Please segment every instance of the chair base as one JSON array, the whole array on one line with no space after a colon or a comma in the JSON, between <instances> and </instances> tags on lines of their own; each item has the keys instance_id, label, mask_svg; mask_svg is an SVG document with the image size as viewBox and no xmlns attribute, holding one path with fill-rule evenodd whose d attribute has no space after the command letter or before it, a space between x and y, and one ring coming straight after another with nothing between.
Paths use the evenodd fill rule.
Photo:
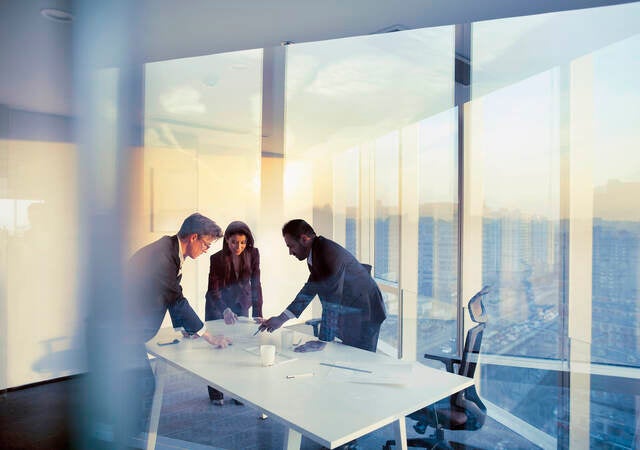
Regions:
<instances>
[{"instance_id":1,"label":"chair base","mask_svg":"<svg viewBox=\"0 0 640 450\"><path fill-rule=\"evenodd\" d=\"M433 450L484 450L481 448L456 442L446 441L442 439L438 440L433 436L429 438L411 438L407 439L407 447L412 448L421 448ZM395 440L388 440L383 447L383 450L392 450L392 446L396 445Z\"/></svg>"},{"instance_id":2,"label":"chair base","mask_svg":"<svg viewBox=\"0 0 640 450\"><path fill-rule=\"evenodd\" d=\"M430 438L408 438L407 441L407 447L430 449L431 450L454 450L447 441L441 440L433 440ZM383 445L383 450L392 450L392 446L396 445L396 440L388 440L384 446Z\"/></svg>"}]
</instances>

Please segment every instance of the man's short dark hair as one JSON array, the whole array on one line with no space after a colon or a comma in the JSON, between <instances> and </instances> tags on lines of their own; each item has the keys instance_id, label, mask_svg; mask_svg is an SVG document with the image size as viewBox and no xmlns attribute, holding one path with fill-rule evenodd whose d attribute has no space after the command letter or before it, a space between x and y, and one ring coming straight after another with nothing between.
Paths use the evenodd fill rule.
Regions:
<instances>
[{"instance_id":1,"label":"man's short dark hair","mask_svg":"<svg viewBox=\"0 0 640 450\"><path fill-rule=\"evenodd\" d=\"M295 239L299 239L302 235L306 235L310 237L315 237L316 234L313 228L305 221L301 219L294 219L289 221L283 226L282 231L283 237L286 233L291 236Z\"/></svg>"},{"instance_id":2,"label":"man's short dark hair","mask_svg":"<svg viewBox=\"0 0 640 450\"><path fill-rule=\"evenodd\" d=\"M178 233L178 238L183 238L195 233L199 236L211 236L214 238L219 238L223 236L222 230L214 221L198 213L194 213L187 217L184 221Z\"/></svg>"}]
</instances>

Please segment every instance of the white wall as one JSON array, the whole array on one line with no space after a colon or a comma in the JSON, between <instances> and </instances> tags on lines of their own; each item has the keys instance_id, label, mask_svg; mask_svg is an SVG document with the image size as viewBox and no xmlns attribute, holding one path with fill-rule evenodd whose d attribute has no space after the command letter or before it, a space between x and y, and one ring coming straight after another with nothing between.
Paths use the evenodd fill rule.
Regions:
<instances>
[{"instance_id":1,"label":"white wall","mask_svg":"<svg viewBox=\"0 0 640 450\"><path fill-rule=\"evenodd\" d=\"M1 107L4 120L0 122L0 156L0 306L2 325L0 329L0 388L12 387L67 375L84 371L84 326L83 309L77 300L77 254L76 149L69 139L71 122L65 117L24 112Z\"/></svg>"}]
</instances>

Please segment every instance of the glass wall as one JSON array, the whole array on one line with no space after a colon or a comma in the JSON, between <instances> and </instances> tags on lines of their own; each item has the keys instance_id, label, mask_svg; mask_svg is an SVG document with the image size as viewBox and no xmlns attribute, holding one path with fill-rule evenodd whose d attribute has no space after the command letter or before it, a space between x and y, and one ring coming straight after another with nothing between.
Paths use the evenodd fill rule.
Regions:
<instances>
[{"instance_id":1,"label":"glass wall","mask_svg":"<svg viewBox=\"0 0 640 450\"><path fill-rule=\"evenodd\" d=\"M8 116L7 128L0 127L0 316L0 390L79 373L86 371L84 339L86 312L78 298L77 289L73 281L78 268L77 246L78 220L76 196L77 188L77 150L71 139L71 122L57 116L4 109Z\"/></svg>"},{"instance_id":2,"label":"glass wall","mask_svg":"<svg viewBox=\"0 0 640 450\"><path fill-rule=\"evenodd\" d=\"M374 253L374 276L384 282L397 284L399 280L399 223L400 219L399 190L399 142L398 133L393 132L376 140L373 158L374 162L374 231L375 238Z\"/></svg>"},{"instance_id":3,"label":"glass wall","mask_svg":"<svg viewBox=\"0 0 640 450\"><path fill-rule=\"evenodd\" d=\"M640 5L631 4L612 7L492 21L473 24L471 128L466 138L475 158L483 162L473 173L482 180L481 192L484 207L482 229L482 281L493 286L488 302L490 322L485 333L483 352L488 354L482 369L482 394L491 402L556 440L559 449L589 441L593 447L632 448L636 424L638 396L616 378L622 373L614 365L639 366L638 324L639 220L637 204L639 180L637 154L638 88L632 81L638 76ZM585 364L600 373L589 378L576 368Z\"/></svg>"},{"instance_id":4,"label":"glass wall","mask_svg":"<svg viewBox=\"0 0 640 450\"><path fill-rule=\"evenodd\" d=\"M333 201L334 209L334 236L336 241L344 242L344 247L357 257L361 243L359 237L360 215L360 167L361 161L359 148L355 147L335 156L333 169L334 177L333 191L334 195Z\"/></svg>"},{"instance_id":5,"label":"glass wall","mask_svg":"<svg viewBox=\"0 0 640 450\"><path fill-rule=\"evenodd\" d=\"M493 286L486 304L491 321L483 341L483 352L490 354L565 359L562 346L564 333L562 320L564 277L561 255L566 236L561 233L559 188L560 178L559 170L560 144L557 140L559 124L556 112L558 93L554 88L554 73L550 71L491 93L483 98L473 100L473 124L482 128L472 130L473 150L482 153L482 167L484 202L482 230L482 283ZM496 365L484 365L482 392L488 399L550 434L555 435L556 418L549 418L557 409L560 385L548 384L547 377L554 377L554 373L543 370L528 370ZM541 415L540 410L550 413Z\"/></svg>"},{"instance_id":6,"label":"glass wall","mask_svg":"<svg viewBox=\"0 0 640 450\"><path fill-rule=\"evenodd\" d=\"M257 248L263 249L260 226L260 167L262 80L262 50L246 51L150 63L145 66L145 119L144 150L140 169L142 173L137 190L135 219L134 249L152 241L165 234L175 234L186 216L197 211L213 219L224 229L230 221L239 220L246 222L254 233ZM186 266L182 284L186 296L200 316L204 318L204 304L209 266L207 257L192 262L195 269ZM219 241L208 253L213 254L222 247Z\"/></svg>"},{"instance_id":7,"label":"glass wall","mask_svg":"<svg viewBox=\"0 0 640 450\"><path fill-rule=\"evenodd\" d=\"M593 104L591 129L593 162L592 188L589 192L593 195L592 254L592 283L591 362L606 365L609 376L591 376L590 442L593 447L615 444L630 447L638 444L638 431L637 418L640 413L640 395L637 388L613 377L617 375L615 366L640 367L640 157L638 150L638 124L640 120L640 91L636 80L640 72L640 25L633 36L605 46L587 56L589 65L583 76L589 76L592 84L584 94L591 96ZM640 7L620 9L620 11L640 21Z\"/></svg>"},{"instance_id":8,"label":"glass wall","mask_svg":"<svg viewBox=\"0 0 640 450\"><path fill-rule=\"evenodd\" d=\"M419 130L417 124L444 111L449 111L453 105L454 27L441 27L287 46L286 107L286 159L310 161L314 180L333 179L331 211L333 238L355 254L361 262L372 264L374 275L383 289L388 315L381 332L381 341L390 344L389 352L398 346L398 315L401 288L411 293L411 309L415 311L418 288L417 277L438 261L432 260L418 268L416 259L401 264L400 227L408 224L415 238L408 240L422 247L442 244L425 241L433 237L418 237L418 197L402 190L403 183L408 182L417 193L418 174L408 175L402 167L402 161L417 160L420 152L426 180L442 162L434 148L441 144L442 119L435 119L432 126L424 125L419 138L417 130L410 139L412 129ZM447 166L448 171L423 183L423 191L434 191L423 198L426 203L434 200L451 202L451 185L457 185L457 180ZM402 202L407 199L416 207L401 224ZM440 303L433 308L422 306L421 314L441 318ZM314 218L322 217L323 204L318 204L319 196L315 195ZM412 271L401 286L402 270ZM328 169L324 162L330 155L334 163ZM448 310L456 299L447 298ZM437 236L451 243L452 236ZM454 155L458 149L447 147ZM449 211L445 220L453 219ZM440 194L447 191L446 199ZM425 306L431 300L423 300Z\"/></svg>"},{"instance_id":9,"label":"glass wall","mask_svg":"<svg viewBox=\"0 0 640 450\"><path fill-rule=\"evenodd\" d=\"M420 360L424 353L437 354L455 354L457 350L458 267L459 238L458 233L458 113L457 108L453 108L419 122L419 141L418 168L419 177L418 262L418 298L417 313L418 321L416 357Z\"/></svg>"},{"instance_id":10,"label":"glass wall","mask_svg":"<svg viewBox=\"0 0 640 450\"><path fill-rule=\"evenodd\" d=\"M460 116L454 105L454 27L442 27L286 46L284 160L274 165L282 182L282 221L299 216L312 223L318 232L342 244L362 262L372 264L374 275L384 293L388 315L381 332L380 350L391 353L403 347L420 360L423 353L456 353L459 343L459 288L475 284L472 274L460 272L461 263L479 270L479 282L492 286L486 305L490 319L485 333L479 388L492 413L546 449L588 442L596 448L608 440L621 448L632 448L639 398L618 368L637 370L640 363L638 285L640 270L639 185L637 147L639 50L638 3L610 7L472 23L471 101L463 106L464 142L458 143ZM145 185L140 187L143 216L140 240L151 239L150 233L169 232L188 211L199 209L223 223L242 217L255 229L260 246L260 52L254 51L151 64L146 68ZM473 261L460 261L460 233L465 228L480 250ZM468 211L471 198L465 198L459 211L459 185L480 201L480 212ZM288 259L295 278L305 279L306 267ZM273 258L285 252L279 242L267 245ZM206 268L185 283L200 287ZM585 363L595 375L569 370ZM477 213L479 227L460 222ZM460 143L468 160L458 161ZM272 280L283 277L273 268Z\"/></svg>"}]
</instances>

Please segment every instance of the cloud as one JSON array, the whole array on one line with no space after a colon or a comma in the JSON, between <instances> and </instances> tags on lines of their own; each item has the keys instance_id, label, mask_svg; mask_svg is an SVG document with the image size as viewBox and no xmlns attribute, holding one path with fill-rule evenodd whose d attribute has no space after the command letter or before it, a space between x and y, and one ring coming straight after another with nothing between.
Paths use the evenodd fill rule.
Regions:
<instances>
[{"instance_id":1,"label":"cloud","mask_svg":"<svg viewBox=\"0 0 640 450\"><path fill-rule=\"evenodd\" d=\"M201 100L201 93L194 88L189 86L182 86L174 89L168 93L160 96L160 103L166 112L173 114L202 114L206 112L206 107Z\"/></svg>"},{"instance_id":2,"label":"cloud","mask_svg":"<svg viewBox=\"0 0 640 450\"><path fill-rule=\"evenodd\" d=\"M350 96L365 95L375 93L392 84L394 79L394 75L401 73L401 67L396 66L404 64L390 64L382 58L369 56L346 59L330 65L319 71L316 77L307 88L307 92L321 95L341 97L346 95Z\"/></svg>"}]
</instances>

